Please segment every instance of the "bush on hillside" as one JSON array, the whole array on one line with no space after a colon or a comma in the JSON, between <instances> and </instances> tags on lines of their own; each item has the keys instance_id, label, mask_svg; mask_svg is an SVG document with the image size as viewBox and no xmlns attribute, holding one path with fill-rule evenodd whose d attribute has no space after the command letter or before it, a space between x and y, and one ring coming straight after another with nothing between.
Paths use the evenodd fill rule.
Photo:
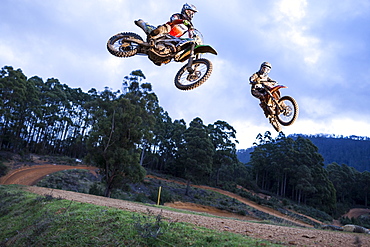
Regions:
<instances>
[{"instance_id":1,"label":"bush on hillside","mask_svg":"<svg viewBox=\"0 0 370 247\"><path fill-rule=\"evenodd\" d=\"M8 167L1 162L0 163L0 177L4 176L8 173L9 169Z\"/></svg>"},{"instance_id":2,"label":"bush on hillside","mask_svg":"<svg viewBox=\"0 0 370 247\"><path fill-rule=\"evenodd\" d=\"M66 190L71 191L85 193L89 193L90 190L94 183L100 181L100 178L94 175L88 170L72 169L70 170L62 171L51 174L45 177L36 184L37 186L50 188Z\"/></svg>"},{"instance_id":3,"label":"bush on hillside","mask_svg":"<svg viewBox=\"0 0 370 247\"><path fill-rule=\"evenodd\" d=\"M340 217L340 223L343 225L349 224L361 226L366 228L370 229L370 216L361 216L357 218Z\"/></svg>"}]
</instances>

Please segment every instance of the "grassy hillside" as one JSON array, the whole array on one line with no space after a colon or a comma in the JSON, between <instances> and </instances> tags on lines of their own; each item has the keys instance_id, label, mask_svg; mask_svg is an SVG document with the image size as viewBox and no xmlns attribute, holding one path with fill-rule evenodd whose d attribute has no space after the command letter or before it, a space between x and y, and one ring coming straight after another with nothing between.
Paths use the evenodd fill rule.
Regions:
<instances>
[{"instance_id":1,"label":"grassy hillside","mask_svg":"<svg viewBox=\"0 0 370 247\"><path fill-rule=\"evenodd\" d=\"M176 178L170 176L166 176L167 181L154 178L146 178L143 183L135 184L126 184L120 189L114 189L111 197L118 199L155 204L157 200L158 187L162 187L161 194L161 204L177 201L194 203L201 205L209 206L229 212L244 216L247 215L276 224L291 225L293 222L287 222L279 218L251 207L237 200L230 197L210 190L193 187L187 188L188 186L177 183L182 181L184 183L187 181ZM96 179L88 170L70 170L68 171L62 171L51 174L39 181L35 186L52 188L99 195L103 195L102 190L102 184L96 183ZM250 192L238 189L235 187L232 192L257 203L271 208L281 212L294 218L315 226L319 225L308 218L296 213L289 211L288 209L307 215L324 222L331 222L332 218L323 212L310 207L297 205L287 200L283 202L276 198L264 199L254 195ZM159 177L166 175L160 174L154 174ZM188 190L187 194L184 192Z\"/></svg>"},{"instance_id":2,"label":"grassy hillside","mask_svg":"<svg viewBox=\"0 0 370 247\"><path fill-rule=\"evenodd\" d=\"M12 185L0 185L0 246L281 246L262 241L252 239L246 236L225 232L214 231L189 224L165 221L161 215L145 214L134 213L111 208L64 200L48 195L41 196L23 191L22 186Z\"/></svg>"}]
</instances>

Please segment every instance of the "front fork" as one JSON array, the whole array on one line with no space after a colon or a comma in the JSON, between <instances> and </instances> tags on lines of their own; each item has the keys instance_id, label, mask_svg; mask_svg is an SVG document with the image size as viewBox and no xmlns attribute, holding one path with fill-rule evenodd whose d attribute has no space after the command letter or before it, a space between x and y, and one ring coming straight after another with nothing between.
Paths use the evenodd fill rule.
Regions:
<instances>
[{"instance_id":1,"label":"front fork","mask_svg":"<svg viewBox=\"0 0 370 247\"><path fill-rule=\"evenodd\" d=\"M267 92L269 96L269 98L265 101L267 101L266 103L268 108L270 108L273 113L277 115L278 114L284 110L282 106L281 107L278 101L279 100L275 98L271 92L267 90ZM276 106L274 110L273 108L269 106L270 101L273 101Z\"/></svg>"},{"instance_id":2,"label":"front fork","mask_svg":"<svg viewBox=\"0 0 370 247\"><path fill-rule=\"evenodd\" d=\"M193 43L191 49L191 51L190 56L188 61L187 66L186 68L189 73L189 74L193 74L194 73L194 69L192 67L193 62L194 58L194 55L195 43Z\"/></svg>"}]
</instances>

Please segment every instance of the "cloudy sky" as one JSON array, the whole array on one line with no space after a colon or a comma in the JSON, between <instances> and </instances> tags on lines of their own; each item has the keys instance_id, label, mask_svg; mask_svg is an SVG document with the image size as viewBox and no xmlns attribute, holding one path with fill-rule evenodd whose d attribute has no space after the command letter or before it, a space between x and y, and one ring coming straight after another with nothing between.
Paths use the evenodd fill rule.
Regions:
<instances>
[{"instance_id":1,"label":"cloudy sky","mask_svg":"<svg viewBox=\"0 0 370 247\"><path fill-rule=\"evenodd\" d=\"M273 66L270 77L289 87L281 91L283 95L289 95L297 99L301 112L296 122L291 126L282 128L285 134L325 134L370 136L370 79L370 0L364 0L310 0L267 0L263 1L247 0L194 0L190 2L199 9L192 22L203 34L204 40L218 51L218 56L205 53L204 57L212 61L214 68L210 79L198 88L190 91L180 91L173 85L174 76L183 64L174 62L159 68L145 57L119 58L110 55L106 48L106 42L112 35L124 31L136 32L144 37L143 31L134 24L134 20L141 18L155 25L166 23L172 14L180 11L184 1L166 0L2 0L0 19L0 67L11 66L16 69L20 68L27 77L38 76L45 81L49 78L55 78L73 88L80 88L86 92L93 87L101 92L106 86L115 91L121 89L123 78L134 70L141 69L157 94L161 105L173 119L183 119L188 123L197 116L207 125L218 120L226 121L236 129L239 142L238 149L251 147L258 133L272 132L275 138L276 133L265 118L255 98L250 93L249 76L258 70L262 61L269 61Z\"/></svg>"}]
</instances>

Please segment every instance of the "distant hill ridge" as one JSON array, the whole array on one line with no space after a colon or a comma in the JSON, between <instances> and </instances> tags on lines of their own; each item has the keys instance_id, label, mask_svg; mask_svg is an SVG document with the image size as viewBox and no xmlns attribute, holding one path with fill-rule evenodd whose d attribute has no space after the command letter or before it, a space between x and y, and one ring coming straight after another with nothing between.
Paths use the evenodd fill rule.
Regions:
<instances>
[{"instance_id":1,"label":"distant hill ridge","mask_svg":"<svg viewBox=\"0 0 370 247\"><path fill-rule=\"evenodd\" d=\"M300 136L310 140L314 145L318 147L319 153L323 156L325 165L335 162L339 164L339 165L344 164L353 167L360 172L366 171L370 171L370 137L356 136L354 135L348 136L321 134L314 135L292 134L287 137L295 139ZM252 146L251 148L238 150L237 153L238 158L241 162L245 163L249 162L250 158L250 154L254 149Z\"/></svg>"}]
</instances>

